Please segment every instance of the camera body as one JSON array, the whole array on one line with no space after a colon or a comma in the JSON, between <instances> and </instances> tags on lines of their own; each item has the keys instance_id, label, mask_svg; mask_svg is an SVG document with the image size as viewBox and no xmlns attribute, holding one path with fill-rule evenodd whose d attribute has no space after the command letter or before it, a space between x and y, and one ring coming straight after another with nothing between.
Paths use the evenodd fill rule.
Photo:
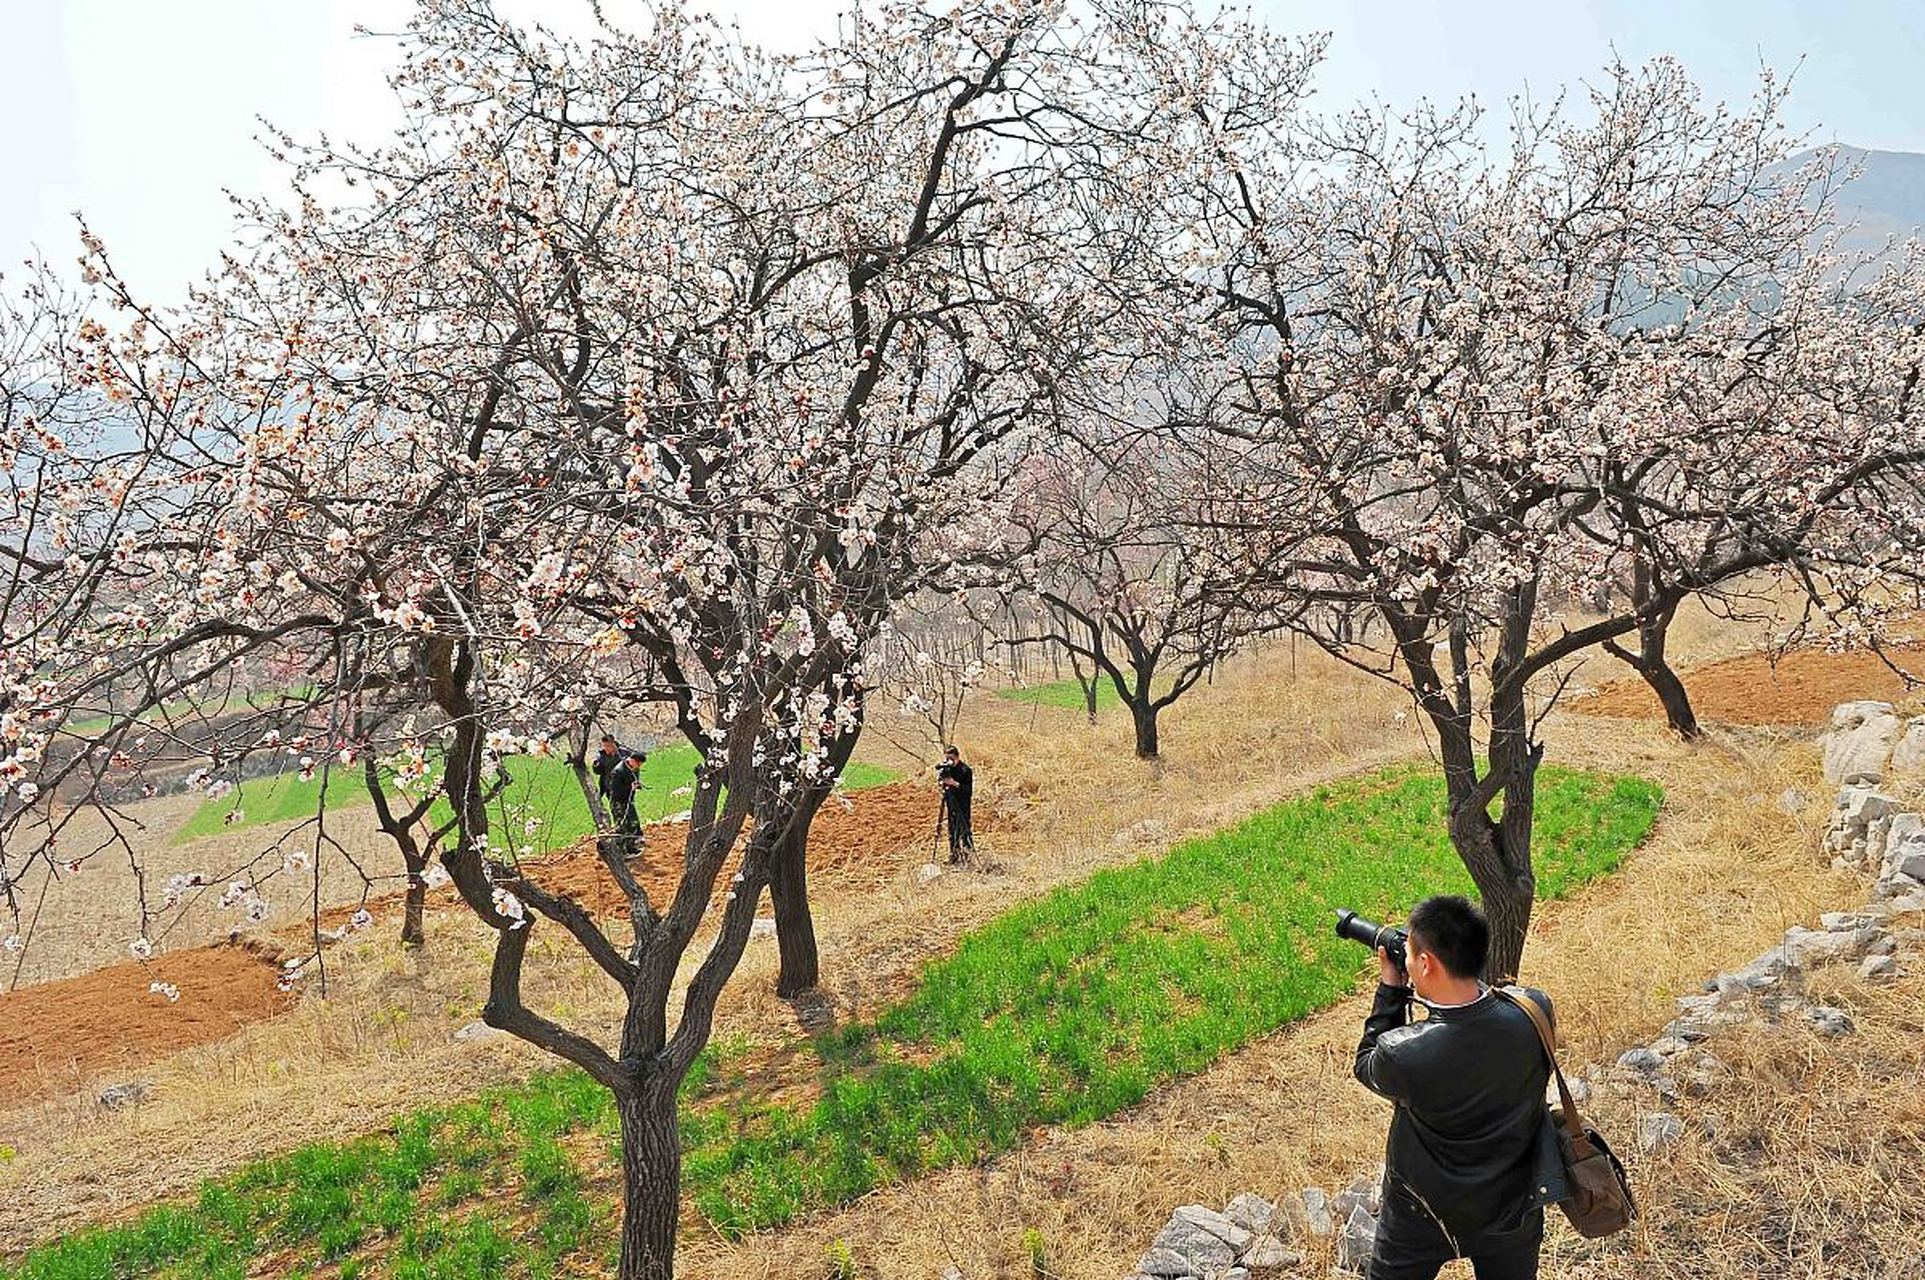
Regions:
<instances>
[{"instance_id":1,"label":"camera body","mask_svg":"<svg viewBox=\"0 0 1925 1280\"><path fill-rule=\"evenodd\" d=\"M1379 924L1348 910L1338 910L1335 931L1338 937L1353 941L1372 949L1383 948L1400 969L1407 969L1407 932L1403 929Z\"/></svg>"}]
</instances>

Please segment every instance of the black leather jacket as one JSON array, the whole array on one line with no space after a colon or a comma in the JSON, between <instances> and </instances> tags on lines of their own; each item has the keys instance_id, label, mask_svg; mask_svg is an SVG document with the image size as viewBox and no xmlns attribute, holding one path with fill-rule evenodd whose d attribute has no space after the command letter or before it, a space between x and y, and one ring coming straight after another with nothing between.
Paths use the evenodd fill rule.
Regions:
<instances>
[{"instance_id":1,"label":"black leather jacket","mask_svg":"<svg viewBox=\"0 0 1925 1280\"><path fill-rule=\"evenodd\" d=\"M1397 1104L1387 1140L1383 1214L1379 1224L1378 1251L1391 1260L1470 1256L1542 1230L1541 1207L1566 1197L1567 1189L1544 1099L1550 1068L1534 1027L1525 1012L1491 993L1466 1006L1431 1009L1427 1020L1410 1023L1408 989L1380 985L1356 1055L1355 1073L1360 1083ZM1549 1017L1552 1003L1542 992L1528 991Z\"/></svg>"}]
</instances>

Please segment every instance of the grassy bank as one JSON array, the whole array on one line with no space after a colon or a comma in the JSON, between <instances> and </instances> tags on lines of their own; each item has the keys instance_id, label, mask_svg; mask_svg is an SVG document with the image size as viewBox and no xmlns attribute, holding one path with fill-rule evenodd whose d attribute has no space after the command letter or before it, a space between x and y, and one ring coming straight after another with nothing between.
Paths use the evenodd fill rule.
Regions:
<instances>
[{"instance_id":1,"label":"grassy bank","mask_svg":"<svg viewBox=\"0 0 1925 1280\"><path fill-rule=\"evenodd\" d=\"M1217 834L1022 904L963 940L954 955L928 968L915 993L875 1021L818 1043L821 1095L811 1104L773 1105L742 1094L753 1065L726 1047L710 1055L685 1089L685 1185L695 1205L724 1233L779 1223L896 1180L1011 1148L1035 1125L1085 1125L1348 992L1367 957L1330 935L1330 912L1339 905L1394 916L1426 893L1469 888L1443 837L1441 782L1401 768L1303 795ZM421 1278L552 1274L565 1258L604 1256L611 1247L615 1119L605 1096L577 1073L558 1071L454 1107L407 1116L388 1136L310 1146L205 1185L197 1202L151 1210L127 1225L84 1232L0 1268L3 1280L99 1280L126 1276L246 1276L271 1255L279 1272ZM1652 827L1661 797L1652 783L1547 768L1541 777L1537 837L1540 891L1552 898L1612 870Z\"/></svg>"}]
</instances>

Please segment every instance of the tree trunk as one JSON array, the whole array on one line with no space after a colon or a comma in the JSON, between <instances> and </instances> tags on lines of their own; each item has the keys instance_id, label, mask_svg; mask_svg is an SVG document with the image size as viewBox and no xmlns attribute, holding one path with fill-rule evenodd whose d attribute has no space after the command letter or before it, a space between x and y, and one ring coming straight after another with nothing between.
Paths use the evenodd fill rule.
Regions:
<instances>
[{"instance_id":1,"label":"tree trunk","mask_svg":"<svg viewBox=\"0 0 1925 1280\"><path fill-rule=\"evenodd\" d=\"M401 939L404 945L418 947L425 946L424 917L426 883L423 873L425 867L415 864L415 860L410 860L407 870L407 885L404 904L404 917Z\"/></svg>"},{"instance_id":2,"label":"tree trunk","mask_svg":"<svg viewBox=\"0 0 1925 1280\"><path fill-rule=\"evenodd\" d=\"M1665 711L1668 726L1688 742L1703 737L1703 731L1697 720L1687 691L1681 680L1661 656L1655 664L1639 668L1641 674L1658 697Z\"/></svg>"},{"instance_id":3,"label":"tree trunk","mask_svg":"<svg viewBox=\"0 0 1925 1280\"><path fill-rule=\"evenodd\" d=\"M807 894L806 861L808 823L800 814L779 848L773 851L770 890L775 917L780 963L776 989L777 997L788 998L815 987L819 979L819 954Z\"/></svg>"},{"instance_id":4,"label":"tree trunk","mask_svg":"<svg viewBox=\"0 0 1925 1280\"><path fill-rule=\"evenodd\" d=\"M1519 972L1534 903L1534 882L1519 878L1501 847L1502 831L1483 814L1473 814L1468 821L1454 820L1451 824L1451 841L1476 887L1491 932L1484 976L1488 982L1515 978Z\"/></svg>"},{"instance_id":5,"label":"tree trunk","mask_svg":"<svg viewBox=\"0 0 1925 1280\"><path fill-rule=\"evenodd\" d=\"M1669 624L1674 615L1674 609L1666 609L1645 618L1639 626L1639 655L1631 663L1655 693L1664 709L1669 727L1687 741L1698 739L1703 733L1683 682L1668 662L1666 651Z\"/></svg>"},{"instance_id":6,"label":"tree trunk","mask_svg":"<svg viewBox=\"0 0 1925 1280\"><path fill-rule=\"evenodd\" d=\"M1635 655L1613 641L1606 641L1602 647L1638 672L1660 701L1669 727L1687 742L1701 739L1703 733L1683 682L1669 663L1666 651L1668 628L1675 615L1677 604L1652 609L1648 576L1640 561L1634 586L1634 601L1643 612L1638 625L1639 650Z\"/></svg>"},{"instance_id":7,"label":"tree trunk","mask_svg":"<svg viewBox=\"0 0 1925 1280\"><path fill-rule=\"evenodd\" d=\"M1148 695L1130 700L1130 705L1135 731L1135 754L1139 759L1152 760L1159 758L1158 709Z\"/></svg>"},{"instance_id":8,"label":"tree trunk","mask_svg":"<svg viewBox=\"0 0 1925 1280\"><path fill-rule=\"evenodd\" d=\"M622 1141L623 1206L617 1280L673 1280L673 1259L679 1210L681 1150L674 1083L664 1078L647 1080L636 1094L616 1097Z\"/></svg>"}]
</instances>

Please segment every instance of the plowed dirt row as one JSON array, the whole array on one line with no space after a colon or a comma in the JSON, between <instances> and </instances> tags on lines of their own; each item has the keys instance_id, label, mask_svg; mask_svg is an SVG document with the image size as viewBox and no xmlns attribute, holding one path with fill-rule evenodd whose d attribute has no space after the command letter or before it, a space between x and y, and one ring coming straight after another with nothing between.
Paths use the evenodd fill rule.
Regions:
<instances>
[{"instance_id":1,"label":"plowed dirt row","mask_svg":"<svg viewBox=\"0 0 1925 1280\"><path fill-rule=\"evenodd\" d=\"M1823 723L1838 703L1862 699L1896 701L1908 695L1903 681L1879 655L1863 651L1839 653L1796 649L1773 662L1763 654L1739 656L1691 668L1680 673L1700 721L1757 726L1816 726ZM1633 719L1663 719L1662 707L1644 680L1632 678L1610 682L1595 692L1569 700L1567 709L1589 715ZM1925 674L1925 648L1894 651L1891 660L1919 674Z\"/></svg>"},{"instance_id":2,"label":"plowed dirt row","mask_svg":"<svg viewBox=\"0 0 1925 1280\"><path fill-rule=\"evenodd\" d=\"M249 1023L275 1017L297 997L278 988L280 958L287 952L305 953L305 937L291 932L164 953L145 963L129 962L0 994L0 1086L13 1101L71 1090L106 1072L123 1072L175 1052L222 1039ZM848 808L834 800L819 813L811 829L808 863L812 879L881 884L899 872L904 849L933 840L937 799L934 790L899 781L850 795ZM625 916L627 905L590 841L529 866L539 884L576 897L598 915ZM640 878L660 910L679 879L684 825L663 822L648 827ZM380 908L400 909L398 893L371 902L383 928L389 924ZM445 888L431 898L431 909L448 909L453 891ZM338 925L354 908L325 912L324 923ZM180 992L177 1001L149 988L156 983L170 984ZM729 871L718 877L717 892L727 889Z\"/></svg>"},{"instance_id":3,"label":"plowed dirt row","mask_svg":"<svg viewBox=\"0 0 1925 1280\"><path fill-rule=\"evenodd\" d=\"M222 1039L249 1023L284 1012L293 996L278 989L277 952L270 944L248 941L161 954L147 963L125 962L75 977L27 986L0 997L0 1088L13 1100L75 1087L97 1073L130 1068L177 1051ZM151 987L157 983L169 984L180 993L177 1001Z\"/></svg>"}]
</instances>

